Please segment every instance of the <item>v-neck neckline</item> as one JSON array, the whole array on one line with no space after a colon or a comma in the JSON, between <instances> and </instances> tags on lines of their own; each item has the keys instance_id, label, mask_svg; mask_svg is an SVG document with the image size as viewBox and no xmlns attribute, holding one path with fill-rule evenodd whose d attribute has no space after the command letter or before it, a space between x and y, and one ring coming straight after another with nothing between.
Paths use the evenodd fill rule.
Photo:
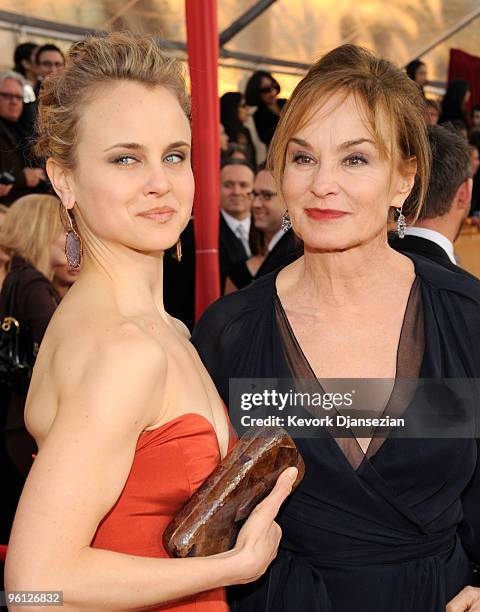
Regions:
<instances>
[{"instance_id":1,"label":"v-neck neckline","mask_svg":"<svg viewBox=\"0 0 480 612\"><path fill-rule=\"evenodd\" d=\"M378 417L383 417L392 413L396 416L400 416L406 410L409 402L400 402L402 393L399 389L400 382L404 379L417 379L423 363L425 344L424 340L423 307L421 296L421 280L415 268L415 277L410 288L402 321L396 355L395 377L392 389L381 413ZM277 273L274 280L274 304L277 321L277 330L280 336L289 367L294 378L315 379L322 394L324 389L303 350L294 332L277 291L276 284ZM338 428L325 426L325 429L343 457L354 471L358 472L364 463L374 457L389 437L390 430L380 437L376 435L378 428L374 428L366 451L364 451L350 426L345 429L346 438L340 438L331 433ZM404 346L410 347L412 336L417 350L413 352L413 358L404 361ZM301 372L296 372L295 363L300 364L306 374L305 376L297 376ZM289 359L288 343L296 354ZM333 406L337 416L342 414ZM353 439L353 445L348 443Z\"/></svg>"}]
</instances>

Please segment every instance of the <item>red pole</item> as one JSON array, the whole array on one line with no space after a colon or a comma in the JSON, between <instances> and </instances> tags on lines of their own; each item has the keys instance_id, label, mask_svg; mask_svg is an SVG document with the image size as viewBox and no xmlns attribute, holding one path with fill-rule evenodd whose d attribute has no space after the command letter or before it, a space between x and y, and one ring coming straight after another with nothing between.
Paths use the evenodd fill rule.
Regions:
<instances>
[{"instance_id":1,"label":"red pole","mask_svg":"<svg viewBox=\"0 0 480 612\"><path fill-rule=\"evenodd\" d=\"M220 296L220 285L218 251L219 217L219 153L220 149L219 136L219 110L217 68L218 58L218 37L216 0L186 0L187 48L191 83L192 109L193 166L196 186L194 205L194 219L196 254L196 280L195 313L197 319L209 304Z\"/></svg>"}]
</instances>

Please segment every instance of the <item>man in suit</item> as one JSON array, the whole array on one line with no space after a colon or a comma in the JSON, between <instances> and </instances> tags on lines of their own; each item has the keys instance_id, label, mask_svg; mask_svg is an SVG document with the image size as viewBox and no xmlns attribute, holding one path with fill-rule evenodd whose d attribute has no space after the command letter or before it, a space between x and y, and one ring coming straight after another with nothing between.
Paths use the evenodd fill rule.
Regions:
<instances>
[{"instance_id":1,"label":"man in suit","mask_svg":"<svg viewBox=\"0 0 480 612\"><path fill-rule=\"evenodd\" d=\"M282 220L285 207L277 191L272 173L262 163L257 170L254 182L252 208L254 229L257 233L257 239L260 254L252 257L234 266L229 275L233 285L230 289L243 287L259 277L291 263L303 254L303 244L296 237L291 229L285 232L282 228Z\"/></svg>"},{"instance_id":2,"label":"man in suit","mask_svg":"<svg viewBox=\"0 0 480 612\"><path fill-rule=\"evenodd\" d=\"M407 226L404 239L399 239L396 235L390 242L391 246L401 252L410 252L428 257L447 268L459 271L454 252L454 244L469 213L471 201L472 189L471 169L468 144L459 134L444 127L435 125L428 127L429 140L432 152L432 164L430 180L423 208L417 220L413 220L408 214L418 195L415 187L403 206L403 211L407 218Z\"/></svg>"},{"instance_id":3,"label":"man in suit","mask_svg":"<svg viewBox=\"0 0 480 612\"><path fill-rule=\"evenodd\" d=\"M0 74L0 172L5 171L12 175L14 181L12 189L0 189L0 202L8 205L18 198L29 193L45 191L41 186L42 182L47 178L43 169L38 167L29 167L27 161L28 147L23 130L19 124L19 119L23 110L24 80L22 76L12 71L5 71Z\"/></svg>"},{"instance_id":4,"label":"man in suit","mask_svg":"<svg viewBox=\"0 0 480 612\"><path fill-rule=\"evenodd\" d=\"M230 159L223 164L220 175L220 222L219 245L221 288L223 293L226 279L236 265L247 260L252 254L250 239L251 225L252 194L254 177L254 172L248 161L241 159Z\"/></svg>"},{"instance_id":5,"label":"man in suit","mask_svg":"<svg viewBox=\"0 0 480 612\"><path fill-rule=\"evenodd\" d=\"M265 257L254 277L257 278L292 262L303 254L303 248L301 243L295 236L291 228L285 232L282 228L282 218L285 211L285 207L277 191L273 175L263 164L258 169L254 184L253 198L253 217L255 228L263 234Z\"/></svg>"}]
</instances>

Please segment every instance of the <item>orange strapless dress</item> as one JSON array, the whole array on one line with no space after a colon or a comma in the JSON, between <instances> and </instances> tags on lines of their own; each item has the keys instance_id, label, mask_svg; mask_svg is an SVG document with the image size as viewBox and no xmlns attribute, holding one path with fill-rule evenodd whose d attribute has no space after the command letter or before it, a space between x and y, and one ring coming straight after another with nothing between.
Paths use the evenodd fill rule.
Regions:
<instances>
[{"instance_id":1,"label":"orange strapless dress","mask_svg":"<svg viewBox=\"0 0 480 612\"><path fill-rule=\"evenodd\" d=\"M153 430L144 432L139 437L131 469L122 493L114 506L99 525L92 543L92 547L147 557L168 557L162 542L163 532L170 521L218 464L220 460L220 450L215 432L209 420L196 413L186 413ZM154 610L185 612L227 612L228 608L224 588L219 588L154 608ZM230 428L229 451L236 439L235 432Z\"/></svg>"}]
</instances>

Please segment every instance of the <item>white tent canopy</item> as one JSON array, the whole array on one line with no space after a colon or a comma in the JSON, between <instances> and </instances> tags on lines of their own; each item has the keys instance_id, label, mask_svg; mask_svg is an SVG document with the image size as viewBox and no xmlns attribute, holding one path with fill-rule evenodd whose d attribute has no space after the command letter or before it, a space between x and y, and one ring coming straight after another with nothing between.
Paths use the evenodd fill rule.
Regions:
<instances>
[{"instance_id":1,"label":"white tent canopy","mask_svg":"<svg viewBox=\"0 0 480 612\"><path fill-rule=\"evenodd\" d=\"M480 0L348 0L218 0L219 31L229 39L222 47L223 53L220 64L220 90L237 89L242 86L250 71L259 67L273 71L278 76L286 94L290 92L307 65L327 51L343 43L349 42L362 45L402 66L420 55L427 65L429 80L441 84L446 81L450 48L458 48L474 55L480 55ZM185 57L185 0L83 0L77 3L70 0L0 0L0 49L3 66L9 66L15 45L30 39L39 43L54 41L66 48L69 42L79 38L87 30L104 30L127 29L155 34L169 42L180 57ZM249 23L249 9L254 18Z\"/></svg>"}]
</instances>

